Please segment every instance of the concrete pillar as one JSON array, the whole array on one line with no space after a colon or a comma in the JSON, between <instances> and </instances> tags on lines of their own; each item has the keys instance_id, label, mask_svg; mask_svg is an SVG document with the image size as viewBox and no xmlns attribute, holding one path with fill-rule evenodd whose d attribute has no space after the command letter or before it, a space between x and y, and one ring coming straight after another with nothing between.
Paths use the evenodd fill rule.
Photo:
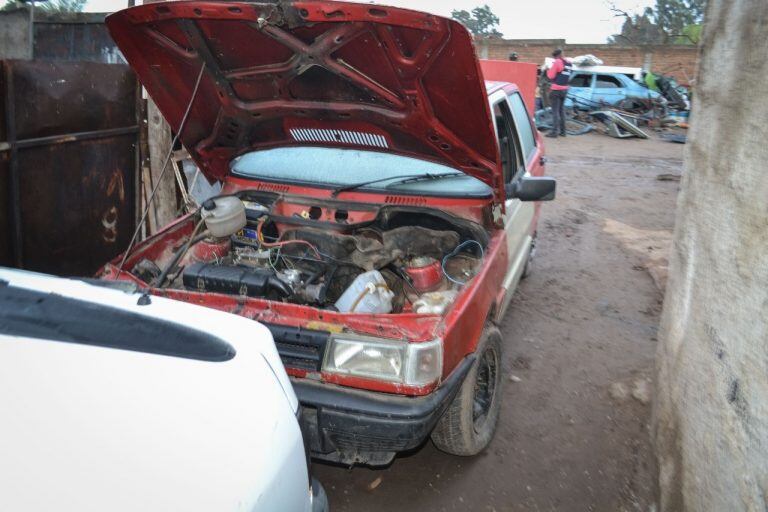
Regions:
<instances>
[{"instance_id":1,"label":"concrete pillar","mask_svg":"<svg viewBox=\"0 0 768 512\"><path fill-rule=\"evenodd\" d=\"M653 61L653 53L650 51L646 51L644 54L643 66L642 66L644 70L648 72L652 71Z\"/></svg>"},{"instance_id":2,"label":"concrete pillar","mask_svg":"<svg viewBox=\"0 0 768 512\"><path fill-rule=\"evenodd\" d=\"M679 199L670 274L663 312L657 363L657 398L654 409L654 432L659 465L661 511L765 511L768 489L768 152L766 121L768 117L768 16L765 0L709 0L698 83L686 153L684 176Z\"/></svg>"},{"instance_id":3,"label":"concrete pillar","mask_svg":"<svg viewBox=\"0 0 768 512\"><path fill-rule=\"evenodd\" d=\"M488 38L480 36L477 41L479 45L479 58L486 60L489 58L489 47Z\"/></svg>"}]
</instances>

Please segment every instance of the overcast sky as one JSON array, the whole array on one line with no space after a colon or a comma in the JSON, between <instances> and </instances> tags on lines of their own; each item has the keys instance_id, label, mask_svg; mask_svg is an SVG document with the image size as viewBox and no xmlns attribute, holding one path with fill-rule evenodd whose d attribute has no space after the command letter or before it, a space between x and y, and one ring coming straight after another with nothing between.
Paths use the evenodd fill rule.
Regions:
<instances>
[{"instance_id":1,"label":"overcast sky","mask_svg":"<svg viewBox=\"0 0 768 512\"><path fill-rule=\"evenodd\" d=\"M623 19L614 16L610 9L612 4L627 12L640 12L644 7L653 5L655 0L378 0L374 3L406 7L448 16L453 9L469 10L486 2L500 19L500 30L506 38L564 38L570 43L604 43L607 37L620 31ZM105 0L88 0L85 11L94 12L109 12L121 9L127 5L127 1Z\"/></svg>"}]
</instances>

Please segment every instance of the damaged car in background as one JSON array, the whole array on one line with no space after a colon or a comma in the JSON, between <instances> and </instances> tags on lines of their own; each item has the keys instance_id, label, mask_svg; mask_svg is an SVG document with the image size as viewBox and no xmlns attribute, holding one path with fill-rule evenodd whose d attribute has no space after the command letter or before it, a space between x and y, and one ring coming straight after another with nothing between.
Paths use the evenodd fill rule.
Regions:
<instances>
[{"instance_id":1,"label":"damaged car in background","mask_svg":"<svg viewBox=\"0 0 768 512\"><path fill-rule=\"evenodd\" d=\"M497 325L533 256L539 201L554 199L555 181L544 176L543 146L518 90L512 83L484 83L468 31L455 21L415 11L364 4L312 1L271 3L211 2L165 2L130 8L107 17L107 26L126 58L207 179L223 182L222 192L101 268L99 278L132 281L153 294L231 312L264 323L270 330L301 405L301 418L312 457L347 464L387 465L398 452L416 448L430 437L443 452L472 456L487 446L495 431L501 402L502 338Z\"/></svg>"}]
</instances>

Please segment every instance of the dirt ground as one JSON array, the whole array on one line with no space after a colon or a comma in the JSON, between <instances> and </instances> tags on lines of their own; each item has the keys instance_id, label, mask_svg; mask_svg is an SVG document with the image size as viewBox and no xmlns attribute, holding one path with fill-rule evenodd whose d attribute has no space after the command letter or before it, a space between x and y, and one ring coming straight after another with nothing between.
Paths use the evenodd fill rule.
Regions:
<instances>
[{"instance_id":1,"label":"dirt ground","mask_svg":"<svg viewBox=\"0 0 768 512\"><path fill-rule=\"evenodd\" d=\"M545 205L539 225L539 241L533 276L523 281L500 328L505 337L505 394L497 434L487 450L474 458L458 458L438 452L430 442L414 453L399 457L387 469L345 468L315 464L315 472L326 488L333 512L356 511L649 511L656 510L656 477L648 434L652 393L651 379L668 252L684 146L657 140L619 140L597 134L547 141L548 173L558 179L558 200Z\"/></svg>"}]
</instances>

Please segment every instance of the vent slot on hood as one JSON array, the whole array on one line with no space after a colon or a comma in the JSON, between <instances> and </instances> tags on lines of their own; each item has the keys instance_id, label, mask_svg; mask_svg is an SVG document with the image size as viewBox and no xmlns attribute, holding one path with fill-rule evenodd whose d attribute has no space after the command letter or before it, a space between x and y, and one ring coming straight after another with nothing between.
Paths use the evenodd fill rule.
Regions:
<instances>
[{"instance_id":1,"label":"vent slot on hood","mask_svg":"<svg viewBox=\"0 0 768 512\"><path fill-rule=\"evenodd\" d=\"M388 148L388 144L386 138L381 135L357 131L315 128L291 128L289 131L294 140L302 142L325 142L337 144L344 143L352 145L382 148Z\"/></svg>"}]
</instances>

